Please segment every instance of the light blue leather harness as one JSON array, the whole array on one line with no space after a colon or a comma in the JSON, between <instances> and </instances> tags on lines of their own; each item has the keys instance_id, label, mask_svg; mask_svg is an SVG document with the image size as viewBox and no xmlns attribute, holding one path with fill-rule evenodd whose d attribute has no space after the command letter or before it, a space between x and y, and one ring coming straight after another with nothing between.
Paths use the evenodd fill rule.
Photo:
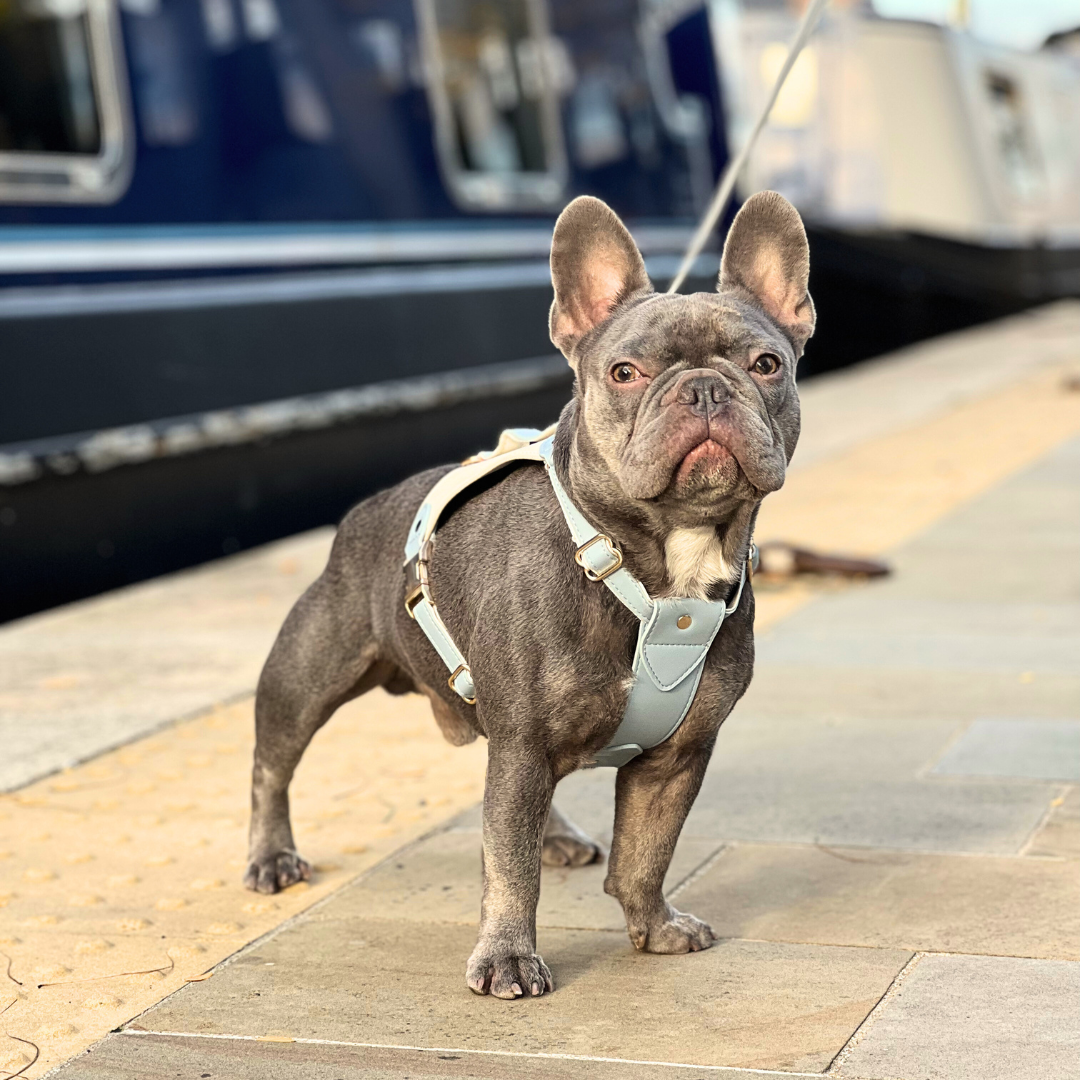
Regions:
<instances>
[{"instance_id":1,"label":"light blue leather harness","mask_svg":"<svg viewBox=\"0 0 1080 1080\"><path fill-rule=\"evenodd\" d=\"M575 559L590 580L604 583L641 622L633 664L634 681L622 721L609 744L597 753L593 765L618 767L669 738L685 719L696 694L707 653L725 618L739 607L748 570L753 568L754 544L743 567L738 587L730 603L673 597L653 598L623 564L623 554L614 540L592 527L568 496L552 465L553 434L521 429L506 433L517 449L468 463L443 477L421 505L409 530L405 551L407 586L405 605L450 671L448 684L466 703L475 704L476 690L467 660L455 644L436 607L428 575L431 540L441 515L450 500L490 473L520 460L543 463L577 549Z\"/></svg>"}]
</instances>

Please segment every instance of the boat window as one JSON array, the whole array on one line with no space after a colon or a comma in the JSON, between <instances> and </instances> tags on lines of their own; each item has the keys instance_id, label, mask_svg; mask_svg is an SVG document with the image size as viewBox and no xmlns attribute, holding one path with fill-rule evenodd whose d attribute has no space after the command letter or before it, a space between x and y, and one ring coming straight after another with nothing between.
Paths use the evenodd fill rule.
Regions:
<instances>
[{"instance_id":1,"label":"boat window","mask_svg":"<svg viewBox=\"0 0 1080 1080\"><path fill-rule=\"evenodd\" d=\"M1043 189L1041 164L1032 141L1025 114L1025 104L1019 83L1007 73L990 69L984 72L985 87L989 104L994 139L1007 180L1016 196L1022 201L1031 201L1044 194Z\"/></svg>"},{"instance_id":2,"label":"boat window","mask_svg":"<svg viewBox=\"0 0 1080 1080\"><path fill-rule=\"evenodd\" d=\"M130 176L130 131L121 77L117 13L113 0L4 0L0 5L0 202L112 202L124 192Z\"/></svg>"},{"instance_id":3,"label":"boat window","mask_svg":"<svg viewBox=\"0 0 1080 1080\"><path fill-rule=\"evenodd\" d=\"M495 210L554 206L562 201L567 170L558 99L572 88L573 74L567 49L550 34L544 0L418 0L428 90L434 115L439 159L452 195L466 208Z\"/></svg>"}]
</instances>

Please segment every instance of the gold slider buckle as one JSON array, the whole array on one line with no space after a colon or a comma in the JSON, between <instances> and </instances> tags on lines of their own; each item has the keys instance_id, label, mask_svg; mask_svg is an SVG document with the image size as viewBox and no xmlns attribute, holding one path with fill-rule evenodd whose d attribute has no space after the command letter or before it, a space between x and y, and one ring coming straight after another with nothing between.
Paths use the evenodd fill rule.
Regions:
<instances>
[{"instance_id":1,"label":"gold slider buckle","mask_svg":"<svg viewBox=\"0 0 1080 1080\"><path fill-rule=\"evenodd\" d=\"M418 585L406 595L404 603L405 608L408 615L415 620L415 608L424 598L422 586Z\"/></svg>"},{"instance_id":2,"label":"gold slider buckle","mask_svg":"<svg viewBox=\"0 0 1080 1080\"><path fill-rule=\"evenodd\" d=\"M405 565L406 589L404 604L406 611L411 618L415 619L415 609L422 600L426 599L434 608L434 601L430 591L430 584L428 572L428 561L431 549L430 540L425 542L419 554L412 559Z\"/></svg>"},{"instance_id":3,"label":"gold slider buckle","mask_svg":"<svg viewBox=\"0 0 1080 1080\"><path fill-rule=\"evenodd\" d=\"M760 558L757 546L755 542L751 540L748 551L746 564L748 581L752 579L759 565Z\"/></svg>"},{"instance_id":4,"label":"gold slider buckle","mask_svg":"<svg viewBox=\"0 0 1080 1080\"><path fill-rule=\"evenodd\" d=\"M448 680L448 685L453 692L458 693L454 684L456 679L463 672L467 672L471 677L471 669L465 664L461 664L453 671ZM475 705L476 701L475 696L471 698L458 694L468 705Z\"/></svg>"},{"instance_id":5,"label":"gold slider buckle","mask_svg":"<svg viewBox=\"0 0 1080 1080\"><path fill-rule=\"evenodd\" d=\"M598 534L576 550L574 558L576 563L582 568L587 578L591 581L602 581L615 572L623 565L623 555L620 549L611 538L604 534ZM609 552L615 560L614 564L600 573L595 572L583 562L582 556L590 547L601 542L606 544Z\"/></svg>"}]
</instances>

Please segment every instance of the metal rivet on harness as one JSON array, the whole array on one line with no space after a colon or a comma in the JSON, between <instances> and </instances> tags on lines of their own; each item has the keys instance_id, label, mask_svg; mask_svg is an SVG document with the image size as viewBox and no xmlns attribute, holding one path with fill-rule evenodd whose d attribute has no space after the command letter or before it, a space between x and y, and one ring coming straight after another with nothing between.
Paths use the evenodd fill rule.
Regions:
<instances>
[{"instance_id":1,"label":"metal rivet on harness","mask_svg":"<svg viewBox=\"0 0 1080 1080\"><path fill-rule=\"evenodd\" d=\"M683 615L678 618L676 626L680 629L683 630L689 629L692 624L692 618L688 615Z\"/></svg>"}]
</instances>

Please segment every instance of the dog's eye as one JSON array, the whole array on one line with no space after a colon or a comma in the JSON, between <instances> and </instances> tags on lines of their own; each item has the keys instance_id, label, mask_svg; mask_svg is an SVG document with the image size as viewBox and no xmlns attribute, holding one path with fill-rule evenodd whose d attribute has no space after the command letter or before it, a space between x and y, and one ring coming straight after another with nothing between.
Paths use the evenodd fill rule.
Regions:
<instances>
[{"instance_id":1,"label":"dog's eye","mask_svg":"<svg viewBox=\"0 0 1080 1080\"><path fill-rule=\"evenodd\" d=\"M752 365L752 370L756 373L763 376L771 375L778 371L781 365L779 358L772 354L764 353L755 360Z\"/></svg>"},{"instance_id":2,"label":"dog's eye","mask_svg":"<svg viewBox=\"0 0 1080 1080\"><path fill-rule=\"evenodd\" d=\"M642 376L636 367L628 363L620 363L613 368L611 374L614 381L621 383L629 383Z\"/></svg>"}]
</instances>

